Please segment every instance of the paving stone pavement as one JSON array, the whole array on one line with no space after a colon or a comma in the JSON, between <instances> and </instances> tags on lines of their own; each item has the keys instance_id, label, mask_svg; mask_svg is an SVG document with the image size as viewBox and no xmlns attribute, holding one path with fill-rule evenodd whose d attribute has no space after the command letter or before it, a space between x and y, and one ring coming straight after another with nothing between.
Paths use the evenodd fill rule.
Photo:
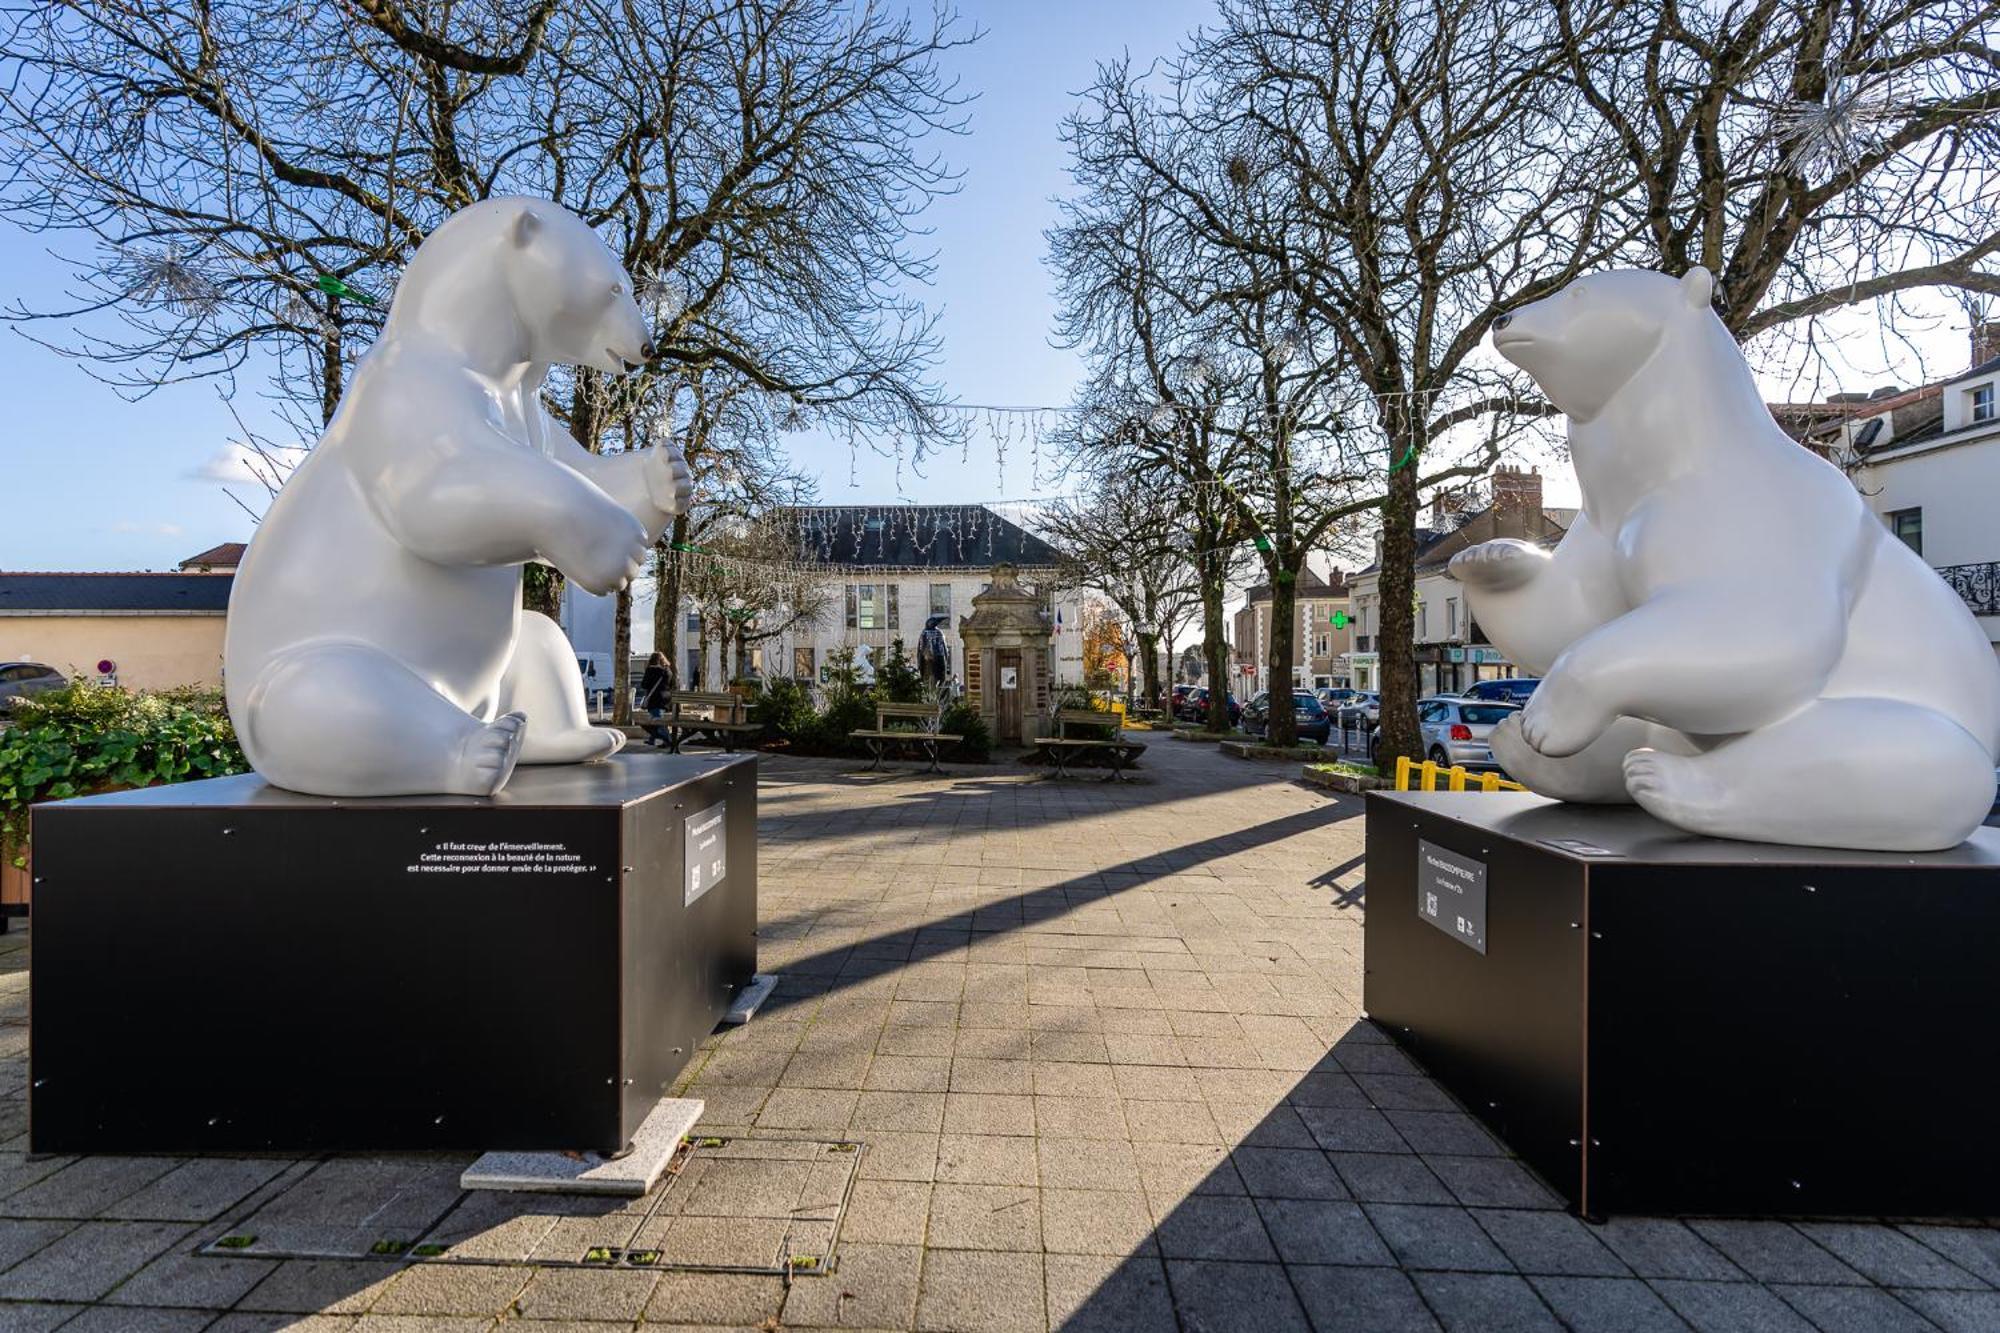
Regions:
<instances>
[{"instance_id":1,"label":"paving stone pavement","mask_svg":"<svg viewBox=\"0 0 2000 1333\"><path fill-rule=\"evenodd\" d=\"M861 775L836 762L767 760L761 790L762 966L783 981L756 1021L710 1040L683 1081L708 1107L698 1132L734 1146L692 1163L651 1206L458 1195L448 1182L465 1158L325 1159L29 1158L25 1152L28 930L0 936L0 1330L402 1331L679 1328L1002 1330L1400 1330L1405 1329L2000 1330L2000 1230L1960 1223L1634 1218L1584 1225L1359 1015L1364 894L1360 802L1290 783L1286 769L1161 740L1133 785L1047 782L1012 766ZM846 1189L832 1272L814 1275L573 1267L589 1246L630 1246L668 1262L784 1262L793 1247L828 1243ZM408 1235L444 1244L459 1262L267 1257L254 1248ZM195 1254L234 1225L260 1239L237 1258ZM859 1141L858 1165L818 1162L804 1147Z\"/></svg>"}]
</instances>

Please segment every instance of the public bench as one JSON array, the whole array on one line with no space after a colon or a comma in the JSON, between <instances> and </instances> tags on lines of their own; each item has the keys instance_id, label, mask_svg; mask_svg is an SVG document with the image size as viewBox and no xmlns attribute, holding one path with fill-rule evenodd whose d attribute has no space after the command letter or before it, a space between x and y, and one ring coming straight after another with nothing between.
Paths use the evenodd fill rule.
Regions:
<instances>
[{"instance_id":1,"label":"public bench","mask_svg":"<svg viewBox=\"0 0 2000 1333\"><path fill-rule=\"evenodd\" d=\"M1105 781L1123 781L1124 770L1134 765L1146 748L1144 743L1124 739L1118 715L1089 709L1061 709L1055 715L1056 735L1038 738L1031 752L1046 758L1052 769L1051 778L1069 777L1068 765L1077 758L1102 757L1111 769ZM1072 735L1072 728L1090 729L1110 734L1082 736Z\"/></svg>"},{"instance_id":2,"label":"public bench","mask_svg":"<svg viewBox=\"0 0 2000 1333\"><path fill-rule=\"evenodd\" d=\"M941 732L942 705L936 704L877 702L874 729L856 729L849 733L850 739L862 741L873 757L869 770L878 770L885 756L892 750L919 749L928 760L927 772L940 772L940 746L959 744L963 736Z\"/></svg>"},{"instance_id":3,"label":"public bench","mask_svg":"<svg viewBox=\"0 0 2000 1333\"><path fill-rule=\"evenodd\" d=\"M706 739L732 752L739 737L762 732L761 724L749 719L749 702L737 694L726 692L675 691L663 700L662 719L656 724L668 735L670 752L679 754L684 742L690 739Z\"/></svg>"}]
</instances>

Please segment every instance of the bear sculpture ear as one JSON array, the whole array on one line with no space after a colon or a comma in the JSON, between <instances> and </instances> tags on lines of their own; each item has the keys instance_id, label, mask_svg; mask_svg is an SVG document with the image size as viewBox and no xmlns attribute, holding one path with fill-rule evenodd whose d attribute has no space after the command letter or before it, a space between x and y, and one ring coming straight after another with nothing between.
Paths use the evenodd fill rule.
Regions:
<instances>
[{"instance_id":1,"label":"bear sculpture ear","mask_svg":"<svg viewBox=\"0 0 2000 1333\"><path fill-rule=\"evenodd\" d=\"M540 228L540 218L533 210L524 208L515 218L510 229L510 237L516 248L524 248L529 244Z\"/></svg>"},{"instance_id":2,"label":"bear sculpture ear","mask_svg":"<svg viewBox=\"0 0 2000 1333\"><path fill-rule=\"evenodd\" d=\"M1705 309L1711 304L1714 286L1714 277L1706 267L1697 265L1689 269L1681 280L1682 292L1689 306L1696 309Z\"/></svg>"}]
</instances>

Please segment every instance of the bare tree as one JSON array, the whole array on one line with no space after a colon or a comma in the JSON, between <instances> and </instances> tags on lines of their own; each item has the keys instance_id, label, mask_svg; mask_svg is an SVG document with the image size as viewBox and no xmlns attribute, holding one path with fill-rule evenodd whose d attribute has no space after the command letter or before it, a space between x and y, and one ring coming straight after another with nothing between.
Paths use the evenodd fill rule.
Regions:
<instances>
[{"instance_id":1,"label":"bare tree","mask_svg":"<svg viewBox=\"0 0 2000 1333\"><path fill-rule=\"evenodd\" d=\"M1107 475L1084 497L1052 505L1039 515L1036 524L1065 557L1062 579L1071 586L1099 591L1119 609L1133 628L1142 667L1143 697L1149 707L1158 705L1161 688L1158 665L1163 642L1170 657L1177 630L1200 607L1200 582L1192 555L1188 515L1172 490L1160 490L1126 477Z\"/></svg>"},{"instance_id":2,"label":"bare tree","mask_svg":"<svg viewBox=\"0 0 2000 1333\"><path fill-rule=\"evenodd\" d=\"M69 349L134 393L196 374L228 377L274 352L280 401L310 403L316 424L332 418L351 362L378 329L399 266L444 215L477 199L517 191L555 199L589 220L652 294L659 356L652 371L615 382L588 369L552 375L545 392L551 411L593 452L635 447L691 376L714 397L749 391L767 396L766 421L893 433L922 447L955 431L928 373L936 348L930 316L907 293L929 276L930 260L914 248L919 213L955 183L928 140L959 128L960 99L940 60L974 36L943 6L921 17L826 0L536 0L530 7L485 0L438 6L367 0L300 6L285 0L229 0L189 5L157 0L26 5L0 21L0 57L15 76L0 92L0 211L24 226L98 243L73 261L79 299L56 309L14 308L14 319L69 329ZM523 583L528 605L553 615L562 595L560 575L537 568Z\"/></svg>"},{"instance_id":3,"label":"bare tree","mask_svg":"<svg viewBox=\"0 0 2000 1333\"><path fill-rule=\"evenodd\" d=\"M1524 0L1228 0L1217 29L1199 34L1162 72L1136 78L1122 65L1107 66L1070 128L1083 195L1065 224L1086 245L1123 254L1106 268L1127 288L1150 286L1157 294L1125 316L1132 340L1206 358L1232 398L1215 422L1236 443L1214 475L1189 479L1223 489L1273 588L1272 679L1289 680L1295 585L1310 553L1378 509L1387 534L1383 564L1385 729L1390 748L1414 746L1415 671L1411 651L1415 513L1421 489L1480 475L1499 457L1516 421L1517 391L1504 375L1468 360L1495 313L1556 286L1603 252L1592 203L1609 185L1562 126L1558 48L1545 15ZM1204 408L1183 402L1172 373L1149 376L1171 423L1200 420ZM1289 710L1273 710L1273 740L1293 739Z\"/></svg>"},{"instance_id":4,"label":"bare tree","mask_svg":"<svg viewBox=\"0 0 2000 1333\"><path fill-rule=\"evenodd\" d=\"M1724 6L1553 0L1567 58L1563 73L1604 128L1620 174L1633 188L1605 198L1634 262L1679 273L1698 263L1717 275L1716 311L1739 339L1809 331L1810 321L1847 307L1876 302L1893 333L1911 293L1945 288L1989 296L2000 293L2000 176L1993 171L2000 148L2000 21L1990 0L1758 0Z\"/></svg>"},{"instance_id":5,"label":"bare tree","mask_svg":"<svg viewBox=\"0 0 2000 1333\"><path fill-rule=\"evenodd\" d=\"M689 555L682 581L701 621L704 663L709 640L721 643L720 667L733 680L745 675L751 647L821 623L831 610L835 585L820 568L805 561L796 525L781 513L731 521L704 540L698 552Z\"/></svg>"}]
</instances>

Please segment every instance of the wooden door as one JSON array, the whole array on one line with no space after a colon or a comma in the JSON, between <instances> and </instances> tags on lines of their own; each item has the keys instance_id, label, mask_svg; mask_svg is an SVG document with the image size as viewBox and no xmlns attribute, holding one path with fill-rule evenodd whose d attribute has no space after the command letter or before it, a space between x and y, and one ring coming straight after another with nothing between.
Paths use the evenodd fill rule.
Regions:
<instances>
[{"instance_id":1,"label":"wooden door","mask_svg":"<svg viewBox=\"0 0 2000 1333\"><path fill-rule=\"evenodd\" d=\"M998 742L1007 744L1021 745L1023 734L1022 726L1024 685L1022 678L1022 655L1020 649L999 649L996 655L998 695Z\"/></svg>"}]
</instances>

